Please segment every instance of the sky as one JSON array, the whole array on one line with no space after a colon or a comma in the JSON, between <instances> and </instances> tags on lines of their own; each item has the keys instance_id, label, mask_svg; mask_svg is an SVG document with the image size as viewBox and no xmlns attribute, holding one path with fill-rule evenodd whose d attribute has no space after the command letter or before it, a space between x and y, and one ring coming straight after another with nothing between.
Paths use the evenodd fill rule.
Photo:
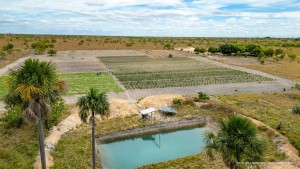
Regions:
<instances>
[{"instance_id":1,"label":"sky","mask_svg":"<svg viewBox=\"0 0 300 169\"><path fill-rule=\"evenodd\" d=\"M0 33L35 34L59 34L82 35L141 36L194 37L300 37L300 0L196 0L0 0Z\"/></svg>"}]
</instances>

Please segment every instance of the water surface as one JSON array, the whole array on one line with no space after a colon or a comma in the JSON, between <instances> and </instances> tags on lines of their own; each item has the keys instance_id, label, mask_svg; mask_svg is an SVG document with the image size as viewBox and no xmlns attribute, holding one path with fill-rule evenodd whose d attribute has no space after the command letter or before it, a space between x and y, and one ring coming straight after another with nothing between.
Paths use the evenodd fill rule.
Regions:
<instances>
[{"instance_id":1,"label":"water surface","mask_svg":"<svg viewBox=\"0 0 300 169\"><path fill-rule=\"evenodd\" d=\"M173 132L163 133L151 135L147 135L124 140L117 141L109 143L99 145L101 156L102 165L106 169L127 169L136 168L148 164L166 161L186 156L197 154L203 150L204 144L203 138L203 134L206 128L192 128L194 129L181 130Z\"/></svg>"}]
</instances>

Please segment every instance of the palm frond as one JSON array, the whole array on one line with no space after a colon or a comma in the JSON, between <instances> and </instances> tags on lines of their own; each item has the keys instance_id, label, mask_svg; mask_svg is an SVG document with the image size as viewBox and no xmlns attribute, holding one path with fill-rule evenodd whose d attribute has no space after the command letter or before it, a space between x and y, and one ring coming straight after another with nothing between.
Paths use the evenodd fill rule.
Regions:
<instances>
[{"instance_id":1,"label":"palm frond","mask_svg":"<svg viewBox=\"0 0 300 169\"><path fill-rule=\"evenodd\" d=\"M31 84L19 84L15 91L20 95L23 100L28 101L32 100L33 98L33 96L40 95L42 94L42 91L37 87Z\"/></svg>"}]
</instances>

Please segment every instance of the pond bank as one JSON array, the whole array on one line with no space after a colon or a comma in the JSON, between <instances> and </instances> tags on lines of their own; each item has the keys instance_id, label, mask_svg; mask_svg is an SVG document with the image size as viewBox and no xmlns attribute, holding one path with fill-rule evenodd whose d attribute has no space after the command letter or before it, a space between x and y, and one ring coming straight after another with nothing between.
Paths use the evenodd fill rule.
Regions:
<instances>
[{"instance_id":1,"label":"pond bank","mask_svg":"<svg viewBox=\"0 0 300 169\"><path fill-rule=\"evenodd\" d=\"M120 139L124 139L132 137L146 134L150 134L159 132L172 131L174 130L188 128L205 126L209 123L213 122L212 118L208 116L207 117L201 118L193 118L178 120L179 121L160 122L153 125L147 126L140 128L136 128L118 132L96 136L96 139L98 143L105 143L114 141Z\"/></svg>"}]
</instances>

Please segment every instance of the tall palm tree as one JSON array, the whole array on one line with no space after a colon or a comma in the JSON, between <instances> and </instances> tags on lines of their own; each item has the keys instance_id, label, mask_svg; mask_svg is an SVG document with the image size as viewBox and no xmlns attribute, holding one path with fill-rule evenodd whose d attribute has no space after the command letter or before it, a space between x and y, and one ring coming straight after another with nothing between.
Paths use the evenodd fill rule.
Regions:
<instances>
[{"instance_id":1,"label":"tall palm tree","mask_svg":"<svg viewBox=\"0 0 300 169\"><path fill-rule=\"evenodd\" d=\"M259 138L257 134L257 130L255 125L252 122L245 118L237 115L231 115L227 121L220 121L220 129L216 135L210 131L205 134L205 139L206 145L205 150L208 155L212 158L214 158L214 153L217 153L221 155L226 165L230 167L230 169L235 169L237 165L237 162L255 162L263 160L263 155L265 151L265 145L264 141Z\"/></svg>"},{"instance_id":2,"label":"tall palm tree","mask_svg":"<svg viewBox=\"0 0 300 169\"><path fill-rule=\"evenodd\" d=\"M93 168L95 169L96 165L96 159L95 161L96 156L95 151L96 153L95 146L95 114L103 115L107 114L109 109L109 105L107 97L105 93L99 93L97 89L91 88L89 92L84 96L83 96L78 99L77 104L78 105L80 109L79 113L80 117L83 122L87 122L87 118L91 112L90 122L92 127L92 156Z\"/></svg>"},{"instance_id":3,"label":"tall palm tree","mask_svg":"<svg viewBox=\"0 0 300 169\"><path fill-rule=\"evenodd\" d=\"M59 80L58 74L54 65L52 62L41 61L37 59L27 59L21 67L16 70L11 70L6 80L9 90L8 94L5 97L5 103L10 107L21 106L24 113L25 120L33 123L37 123L39 135L39 143L41 160L43 169L46 168L43 131L42 124L42 120L46 118L46 127L48 128L47 120L48 116L51 112L51 108L48 104L55 104L60 97L60 92L64 91L66 87L64 81Z\"/></svg>"}]
</instances>

